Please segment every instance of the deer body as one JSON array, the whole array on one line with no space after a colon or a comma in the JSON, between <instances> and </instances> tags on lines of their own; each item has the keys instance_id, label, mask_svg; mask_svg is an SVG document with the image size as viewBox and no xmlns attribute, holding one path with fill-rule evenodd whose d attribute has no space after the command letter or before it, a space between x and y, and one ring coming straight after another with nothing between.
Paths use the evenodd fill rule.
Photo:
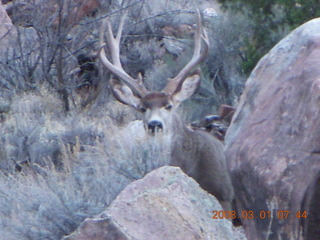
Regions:
<instances>
[{"instance_id":1,"label":"deer body","mask_svg":"<svg viewBox=\"0 0 320 240\"><path fill-rule=\"evenodd\" d=\"M183 171L198 182L202 188L215 196L220 202L225 210L231 210L231 204L233 200L234 193L229 174L227 170L223 144L217 139L208 133L201 131L195 131L188 128L180 118L177 112L178 105L191 96L200 84L200 70L195 68L205 57L208 51L209 45L207 34L201 27L201 18L198 11L198 19L195 37L195 44L194 53L192 59L181 71L175 78L169 79L165 88L161 91L150 92L144 87L141 76L135 79L128 75L123 69L120 60L119 46L124 20L123 16L121 20L116 38L113 35L110 22L107 19L102 25L100 33L100 59L105 66L121 80L112 79L110 83L113 94L117 100L136 109L144 114L144 126L147 133L152 136L160 134L169 136L171 144L171 160L169 165L180 167ZM103 39L107 27L107 42L111 52L112 60L112 64L107 57L104 48L105 45ZM204 48L203 50L201 44L204 41Z\"/></svg>"},{"instance_id":2,"label":"deer body","mask_svg":"<svg viewBox=\"0 0 320 240\"><path fill-rule=\"evenodd\" d=\"M200 130L191 130L184 125L181 121L178 125L174 124L174 128L172 137L171 160L170 165L174 166L178 166L189 176L196 180L201 187L213 195L218 199L225 210L231 210L231 204L233 200L234 193L230 177L228 172L224 155L224 146L220 141L208 133Z\"/></svg>"}]
</instances>

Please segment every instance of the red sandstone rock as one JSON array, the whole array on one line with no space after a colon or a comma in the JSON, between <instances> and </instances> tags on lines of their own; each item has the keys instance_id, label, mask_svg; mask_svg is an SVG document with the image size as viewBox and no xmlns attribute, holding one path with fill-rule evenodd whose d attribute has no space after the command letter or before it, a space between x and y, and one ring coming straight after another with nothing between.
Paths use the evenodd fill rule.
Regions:
<instances>
[{"instance_id":1,"label":"red sandstone rock","mask_svg":"<svg viewBox=\"0 0 320 240\"><path fill-rule=\"evenodd\" d=\"M38 0L30 1L17 0L13 1L9 1L5 6L7 11L16 25L20 25L26 27L33 26L32 22L34 21L34 13L41 12L45 16L47 21L36 23L39 25L43 24L52 26L57 28L61 23L64 27L71 26L77 23L82 19L87 16L91 16L99 9L100 5L100 0L72 0L59 2L54 0Z\"/></svg>"},{"instance_id":2,"label":"red sandstone rock","mask_svg":"<svg viewBox=\"0 0 320 240\"><path fill-rule=\"evenodd\" d=\"M179 239L187 240L196 239L200 240L207 239L213 240L236 239L245 239L243 234L234 229L231 222L225 219L212 219L212 211L222 209L219 203L214 197L203 191L195 181L183 173L180 168L174 167L162 167L150 173L144 178L134 182L121 192L108 209L97 217L85 220L76 232L63 239L66 240L82 240L86 239L95 240L100 240L104 239L113 240L128 239L151 240L175 240Z\"/></svg>"},{"instance_id":3,"label":"red sandstone rock","mask_svg":"<svg viewBox=\"0 0 320 240\"><path fill-rule=\"evenodd\" d=\"M255 215L254 219L244 219L243 221L248 238L253 240L262 239L303 239L298 237L303 235L305 239L320 239L320 144L320 19L318 18L307 23L298 28L280 42L265 56L261 60L253 71L247 82L244 92L226 137L226 153L233 180L239 211L253 211ZM260 216L261 211L271 211L271 217L263 220ZM308 218L299 218L296 214L300 211L307 211ZM280 211L291 211L287 219L281 219Z\"/></svg>"}]
</instances>

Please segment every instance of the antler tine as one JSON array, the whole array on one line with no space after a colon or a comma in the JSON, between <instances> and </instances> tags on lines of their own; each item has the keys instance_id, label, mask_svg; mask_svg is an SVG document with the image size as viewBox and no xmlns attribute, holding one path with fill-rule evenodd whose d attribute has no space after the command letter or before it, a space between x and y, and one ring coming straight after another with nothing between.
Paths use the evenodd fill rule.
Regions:
<instances>
[{"instance_id":1,"label":"antler tine","mask_svg":"<svg viewBox=\"0 0 320 240\"><path fill-rule=\"evenodd\" d=\"M125 12L122 16L120 20L119 26L116 38L118 42L119 40L119 43L122 35L122 32L125 20L127 15L127 11L125 11Z\"/></svg>"},{"instance_id":2,"label":"antler tine","mask_svg":"<svg viewBox=\"0 0 320 240\"><path fill-rule=\"evenodd\" d=\"M202 29L201 15L200 14L199 9L197 9L197 28L195 34L195 44L193 56L191 60L189 62L180 72L177 76L173 78L168 80L168 82L166 86L163 90L163 92L170 94L174 93L175 91L181 83L185 80L188 75L193 69L196 66L202 61L204 60L208 53L209 47L209 39L205 29ZM204 43L204 48L201 52L201 44L202 40Z\"/></svg>"},{"instance_id":3,"label":"antler tine","mask_svg":"<svg viewBox=\"0 0 320 240\"><path fill-rule=\"evenodd\" d=\"M121 18L119 26L116 37L114 37L111 25L108 17L103 22L100 29L99 38L99 43L100 47L99 52L100 59L104 66L108 69L114 74L126 83L137 95L141 97L145 95L148 91L143 84L141 77L135 79L126 73L123 68L120 61L120 42L126 15L126 12ZM111 52L112 64L108 59L104 48L106 45L104 42L104 34L106 31L107 27L107 44Z\"/></svg>"}]
</instances>

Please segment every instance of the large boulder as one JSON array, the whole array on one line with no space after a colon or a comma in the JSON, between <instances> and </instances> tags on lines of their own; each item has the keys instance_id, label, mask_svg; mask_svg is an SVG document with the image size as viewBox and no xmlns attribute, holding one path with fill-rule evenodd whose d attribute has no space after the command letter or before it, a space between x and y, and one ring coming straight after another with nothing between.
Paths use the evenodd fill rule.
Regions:
<instances>
[{"instance_id":1,"label":"large boulder","mask_svg":"<svg viewBox=\"0 0 320 240\"><path fill-rule=\"evenodd\" d=\"M262 58L248 79L244 92L226 137L226 155L235 189L239 213L244 216L243 222L248 238L253 240L260 239L303 239L320 239L320 130L320 18L308 22L295 30L275 46L267 55ZM254 211L249 213L244 211Z\"/></svg>"},{"instance_id":2,"label":"large boulder","mask_svg":"<svg viewBox=\"0 0 320 240\"><path fill-rule=\"evenodd\" d=\"M194 180L183 173L180 168L164 166L148 174L142 179L131 183L126 189L122 191L107 210L101 214L93 218L87 219L82 223L78 230L69 236L64 238L64 240L82 240L86 239L95 240L100 240L104 239L113 240L124 240L135 239L144 240L182 239L186 240L197 239L223 240L228 239L245 239L244 235L239 230L234 229L231 222L225 219L212 219L213 216L212 211L223 211L217 199L201 189Z\"/></svg>"}]
</instances>

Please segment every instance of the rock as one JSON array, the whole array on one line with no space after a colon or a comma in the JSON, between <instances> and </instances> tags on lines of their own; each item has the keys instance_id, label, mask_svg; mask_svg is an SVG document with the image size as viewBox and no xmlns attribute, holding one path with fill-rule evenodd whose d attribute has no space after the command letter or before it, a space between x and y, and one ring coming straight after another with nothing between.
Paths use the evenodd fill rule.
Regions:
<instances>
[{"instance_id":1,"label":"rock","mask_svg":"<svg viewBox=\"0 0 320 240\"><path fill-rule=\"evenodd\" d=\"M59 27L60 21L64 27L71 26L77 23L85 17L94 15L98 10L100 6L100 0L72 0L59 2L52 0L35 0L29 3L23 0L16 0L8 3L5 6L8 13L15 25L26 27L37 27L41 26L44 27L51 26L55 28ZM34 16L38 14L40 16Z\"/></svg>"},{"instance_id":2,"label":"rock","mask_svg":"<svg viewBox=\"0 0 320 240\"><path fill-rule=\"evenodd\" d=\"M165 38L164 37L163 42L165 48L169 53L174 55L177 56L183 52L186 48L187 44L190 44L190 41L185 41L173 38Z\"/></svg>"},{"instance_id":3,"label":"rock","mask_svg":"<svg viewBox=\"0 0 320 240\"><path fill-rule=\"evenodd\" d=\"M17 33L16 29L13 25L11 20L7 14L7 13L2 4L0 0L0 38L1 42L0 47L0 54L2 55L10 45L11 41L17 37Z\"/></svg>"},{"instance_id":4,"label":"rock","mask_svg":"<svg viewBox=\"0 0 320 240\"><path fill-rule=\"evenodd\" d=\"M255 215L253 219L243 219L244 226L249 239L300 239L301 234L306 239L320 239L320 210L319 206L320 196L320 130L320 21L320 17L302 25L281 41L265 56L261 59L249 78L226 137L226 155L234 186L236 199L240 214L244 211L252 211ZM263 211L270 211L270 217L263 218ZM290 211L288 216L284 216L282 211ZM307 210L307 218L301 216Z\"/></svg>"},{"instance_id":5,"label":"rock","mask_svg":"<svg viewBox=\"0 0 320 240\"><path fill-rule=\"evenodd\" d=\"M236 108L232 106L224 104L221 104L219 108L219 116L223 119L228 122L228 126L229 126Z\"/></svg>"},{"instance_id":6,"label":"rock","mask_svg":"<svg viewBox=\"0 0 320 240\"><path fill-rule=\"evenodd\" d=\"M80 240L89 239L93 240L108 239L137 239L141 240L146 239L158 240L169 239L217 239L221 240L226 239L245 239L241 231L233 229L232 223L225 219L212 219L212 211L216 210L221 212L222 209L217 199L202 190L194 180L183 173L180 168L174 167L162 167L148 174L142 179L134 182L127 186L118 196L107 210L96 217L85 220L76 232L64 238L64 240Z\"/></svg>"},{"instance_id":7,"label":"rock","mask_svg":"<svg viewBox=\"0 0 320 240\"><path fill-rule=\"evenodd\" d=\"M232 118L235 111L235 108L229 105L223 104L219 106L219 115L206 115L204 119L197 121L191 123L190 127L194 130L201 130L206 131L210 133L221 141L223 141L229 125L230 125L231 121Z\"/></svg>"}]
</instances>

